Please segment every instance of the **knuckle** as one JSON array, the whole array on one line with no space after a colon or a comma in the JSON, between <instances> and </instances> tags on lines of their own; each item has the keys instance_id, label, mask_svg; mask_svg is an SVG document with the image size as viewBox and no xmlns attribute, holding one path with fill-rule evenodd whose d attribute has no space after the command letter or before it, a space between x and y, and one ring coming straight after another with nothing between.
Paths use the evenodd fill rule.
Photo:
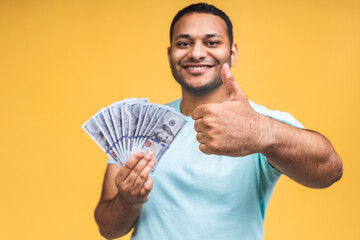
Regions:
<instances>
[{"instance_id":1,"label":"knuckle","mask_svg":"<svg viewBox=\"0 0 360 240\"><path fill-rule=\"evenodd\" d=\"M211 114L212 110L210 109L212 109L211 105L205 105L202 110L204 114L207 114L205 115L210 114Z\"/></svg>"},{"instance_id":2,"label":"knuckle","mask_svg":"<svg viewBox=\"0 0 360 240\"><path fill-rule=\"evenodd\" d=\"M121 170L120 169L115 177L115 180L119 180L123 178L124 176L124 172Z\"/></svg>"},{"instance_id":3,"label":"knuckle","mask_svg":"<svg viewBox=\"0 0 360 240\"><path fill-rule=\"evenodd\" d=\"M120 188L122 192L130 192L130 186L127 184L123 185L120 187Z\"/></svg>"},{"instance_id":4,"label":"knuckle","mask_svg":"<svg viewBox=\"0 0 360 240\"><path fill-rule=\"evenodd\" d=\"M196 138L198 142L199 140L201 136L200 137L201 133L199 131L196 135Z\"/></svg>"},{"instance_id":5,"label":"knuckle","mask_svg":"<svg viewBox=\"0 0 360 240\"><path fill-rule=\"evenodd\" d=\"M146 180L147 176L145 173L141 173L138 177L138 179L142 182L144 182Z\"/></svg>"},{"instance_id":6,"label":"knuckle","mask_svg":"<svg viewBox=\"0 0 360 240\"><path fill-rule=\"evenodd\" d=\"M144 191L149 192L150 192L151 188L152 187L147 185L145 186L144 187Z\"/></svg>"},{"instance_id":7,"label":"knuckle","mask_svg":"<svg viewBox=\"0 0 360 240\"><path fill-rule=\"evenodd\" d=\"M194 124L194 128L196 132L197 131L199 130L199 122L197 119Z\"/></svg>"},{"instance_id":8,"label":"knuckle","mask_svg":"<svg viewBox=\"0 0 360 240\"><path fill-rule=\"evenodd\" d=\"M143 188L144 194L147 194L151 191L152 187L151 185L149 186L150 185L145 185Z\"/></svg>"},{"instance_id":9,"label":"knuckle","mask_svg":"<svg viewBox=\"0 0 360 240\"><path fill-rule=\"evenodd\" d=\"M140 170L136 168L135 168L131 171L136 175L138 175L140 172Z\"/></svg>"},{"instance_id":10,"label":"knuckle","mask_svg":"<svg viewBox=\"0 0 360 240\"><path fill-rule=\"evenodd\" d=\"M207 112L208 114L212 114L217 112L217 104L213 103L215 104L209 104L207 107Z\"/></svg>"},{"instance_id":11,"label":"knuckle","mask_svg":"<svg viewBox=\"0 0 360 240\"><path fill-rule=\"evenodd\" d=\"M209 117L204 117L202 120L203 125L208 126L209 125L211 121L210 121Z\"/></svg>"},{"instance_id":12,"label":"knuckle","mask_svg":"<svg viewBox=\"0 0 360 240\"><path fill-rule=\"evenodd\" d=\"M199 147L200 151L204 152L205 154L207 152L207 148L205 144L200 144Z\"/></svg>"},{"instance_id":13,"label":"knuckle","mask_svg":"<svg viewBox=\"0 0 360 240\"><path fill-rule=\"evenodd\" d=\"M206 136L210 143L215 144L216 139L216 135L212 132L211 132Z\"/></svg>"},{"instance_id":14,"label":"knuckle","mask_svg":"<svg viewBox=\"0 0 360 240\"><path fill-rule=\"evenodd\" d=\"M141 198L141 202L144 203L148 201L149 199L149 194L147 193L141 193L140 198Z\"/></svg>"},{"instance_id":15,"label":"knuckle","mask_svg":"<svg viewBox=\"0 0 360 240\"><path fill-rule=\"evenodd\" d=\"M136 199L140 199L141 197L140 191L135 189L133 190L132 190L130 194L131 194L132 197Z\"/></svg>"},{"instance_id":16,"label":"knuckle","mask_svg":"<svg viewBox=\"0 0 360 240\"><path fill-rule=\"evenodd\" d=\"M132 165L129 161L125 163L124 167L129 170L130 170L134 167Z\"/></svg>"},{"instance_id":17,"label":"knuckle","mask_svg":"<svg viewBox=\"0 0 360 240\"><path fill-rule=\"evenodd\" d=\"M221 147L217 142L211 142L209 145L209 146L212 151L218 151L222 148Z\"/></svg>"},{"instance_id":18,"label":"knuckle","mask_svg":"<svg viewBox=\"0 0 360 240\"><path fill-rule=\"evenodd\" d=\"M135 189L138 188L140 184L138 180L136 180L133 185L134 190Z\"/></svg>"},{"instance_id":19,"label":"knuckle","mask_svg":"<svg viewBox=\"0 0 360 240\"><path fill-rule=\"evenodd\" d=\"M122 180L118 177L115 178L115 184L119 186L120 186L122 181L120 181Z\"/></svg>"},{"instance_id":20,"label":"knuckle","mask_svg":"<svg viewBox=\"0 0 360 240\"><path fill-rule=\"evenodd\" d=\"M213 122L209 117L205 117L204 119L203 117L203 123L207 128L208 126L208 128L213 126Z\"/></svg>"}]
</instances>

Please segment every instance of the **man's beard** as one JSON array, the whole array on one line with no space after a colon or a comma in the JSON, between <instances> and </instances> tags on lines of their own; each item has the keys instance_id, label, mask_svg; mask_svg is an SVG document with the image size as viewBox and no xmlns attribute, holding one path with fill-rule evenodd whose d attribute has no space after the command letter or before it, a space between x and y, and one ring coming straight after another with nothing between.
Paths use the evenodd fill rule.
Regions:
<instances>
[{"instance_id":1,"label":"man's beard","mask_svg":"<svg viewBox=\"0 0 360 240\"><path fill-rule=\"evenodd\" d=\"M211 92L216 89L223 84L221 77L221 73L219 72L218 76L217 76L209 83L203 86L197 87L193 87L188 84L185 82L183 77L181 76L179 76L178 72L173 65L171 65L171 69L174 79L180 84L183 89L190 93L197 95L204 95Z\"/></svg>"},{"instance_id":2,"label":"man's beard","mask_svg":"<svg viewBox=\"0 0 360 240\"><path fill-rule=\"evenodd\" d=\"M193 87L189 85L181 78L175 78L175 79L181 86L184 89L188 92L197 95L204 95L210 92L211 92L223 84L223 83L220 78L220 81L217 79L203 86L197 87Z\"/></svg>"}]
</instances>

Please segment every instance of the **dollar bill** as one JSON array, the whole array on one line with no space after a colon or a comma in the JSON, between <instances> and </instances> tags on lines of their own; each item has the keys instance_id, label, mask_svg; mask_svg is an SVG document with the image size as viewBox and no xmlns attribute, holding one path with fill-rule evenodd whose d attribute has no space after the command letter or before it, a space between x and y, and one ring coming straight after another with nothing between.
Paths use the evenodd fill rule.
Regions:
<instances>
[{"instance_id":1,"label":"dollar bill","mask_svg":"<svg viewBox=\"0 0 360 240\"><path fill-rule=\"evenodd\" d=\"M145 142L143 148L145 152L152 151L154 154L156 162L154 167L152 171L154 171L160 160L163 155L175 138L186 122L186 119L181 115L177 113L170 110L167 110L163 117L161 117L152 131L150 136Z\"/></svg>"},{"instance_id":2,"label":"dollar bill","mask_svg":"<svg viewBox=\"0 0 360 240\"><path fill-rule=\"evenodd\" d=\"M110 144L106 139L104 135L98 126L93 118L92 118L82 125L82 127L85 131L95 142L108 156L116 162L118 166L122 166L122 164L118 156L114 150L110 148Z\"/></svg>"},{"instance_id":3,"label":"dollar bill","mask_svg":"<svg viewBox=\"0 0 360 240\"><path fill-rule=\"evenodd\" d=\"M112 149L116 152L117 156L120 156L121 152L117 148L115 142L112 137L108 126L106 122L105 118L103 114L102 108L100 111L93 116L93 118L101 131L105 137L105 138L110 145L110 149Z\"/></svg>"},{"instance_id":4,"label":"dollar bill","mask_svg":"<svg viewBox=\"0 0 360 240\"><path fill-rule=\"evenodd\" d=\"M144 123L145 116L146 116L149 110L150 104L143 104L141 109L139 117L138 122L137 128L135 132L135 145L134 149L139 149L139 143L142 137L142 130Z\"/></svg>"},{"instance_id":5,"label":"dollar bill","mask_svg":"<svg viewBox=\"0 0 360 240\"><path fill-rule=\"evenodd\" d=\"M122 152L123 154L123 150L122 148L119 144L117 140L117 136L116 134L115 127L111 114L109 106L108 108L103 109L102 112L107 126L113 141L115 144L115 146L121 156Z\"/></svg>"},{"instance_id":6,"label":"dollar bill","mask_svg":"<svg viewBox=\"0 0 360 240\"><path fill-rule=\"evenodd\" d=\"M132 125L131 105L138 103L142 103L143 104L148 102L148 99L138 99L134 98L126 101L122 101L121 104L122 127L123 131L123 141L125 148L125 156L126 160L130 158L131 156L131 149L132 127L136 127Z\"/></svg>"},{"instance_id":7,"label":"dollar bill","mask_svg":"<svg viewBox=\"0 0 360 240\"><path fill-rule=\"evenodd\" d=\"M144 149L144 152L153 151L156 162L153 170L156 168L161 158L175 138L186 122L184 116L176 112L171 108L161 105L149 103L147 99L142 99L132 98L116 102L98 112L84 124L81 126L88 134L100 147L108 156L116 162L118 166L122 166L134 153L140 149Z\"/></svg>"},{"instance_id":8,"label":"dollar bill","mask_svg":"<svg viewBox=\"0 0 360 240\"><path fill-rule=\"evenodd\" d=\"M157 106L153 104L150 103L147 110L143 120L142 123L139 134L140 135L138 141L138 146L136 147L142 146L142 142L148 137L146 134L148 132L150 121L151 123L152 118L155 114L157 110Z\"/></svg>"},{"instance_id":9,"label":"dollar bill","mask_svg":"<svg viewBox=\"0 0 360 240\"><path fill-rule=\"evenodd\" d=\"M122 150L122 155L120 156L121 160L121 162L125 163L126 161L126 160L123 156L125 152L125 147L122 141L123 137L122 123L121 114L121 104L118 102L115 103L109 106L111 118L112 118L114 124L116 136L116 141L119 146Z\"/></svg>"},{"instance_id":10,"label":"dollar bill","mask_svg":"<svg viewBox=\"0 0 360 240\"><path fill-rule=\"evenodd\" d=\"M155 104L151 104L151 106L154 110L155 108L155 112L151 117L151 118L146 125L146 127L139 142L140 146L143 146L145 142L151 135L155 127L163 116L166 113L167 109L160 105Z\"/></svg>"},{"instance_id":11,"label":"dollar bill","mask_svg":"<svg viewBox=\"0 0 360 240\"><path fill-rule=\"evenodd\" d=\"M123 141L125 148L125 154L127 155L124 157L128 159L130 154L129 153L129 133L130 115L130 104L126 103L122 103L124 104L121 104L122 125L123 129Z\"/></svg>"},{"instance_id":12,"label":"dollar bill","mask_svg":"<svg viewBox=\"0 0 360 240\"><path fill-rule=\"evenodd\" d=\"M134 154L136 150L135 146L136 140L136 132L140 116L141 116L141 112L143 104L144 103L135 103L130 106L131 119L129 128L130 140L130 150L131 154L129 155L133 155Z\"/></svg>"}]
</instances>

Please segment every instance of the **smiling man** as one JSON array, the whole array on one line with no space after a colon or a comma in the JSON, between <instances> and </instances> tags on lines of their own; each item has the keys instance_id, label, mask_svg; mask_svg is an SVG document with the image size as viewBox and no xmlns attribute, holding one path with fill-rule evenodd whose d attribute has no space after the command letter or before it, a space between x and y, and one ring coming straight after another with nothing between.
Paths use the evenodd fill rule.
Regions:
<instances>
[{"instance_id":1,"label":"smiling man","mask_svg":"<svg viewBox=\"0 0 360 240\"><path fill-rule=\"evenodd\" d=\"M186 116L188 121L167 152L151 178L149 174L155 162L151 153L136 152L121 169L109 161L100 201L95 211L95 217L102 235L107 238L114 238L126 235L134 226L133 239L263 239L263 227L265 212L275 184L282 174L305 186L315 188L326 188L342 177L342 162L329 141L319 133L303 129L302 125L289 114L278 111L273 111L249 101L244 93L230 72L230 67L235 65L237 58L237 47L233 40L232 25L225 13L213 6L202 3L188 6L176 15L171 25L168 56L173 76L182 88L182 98L168 104Z\"/></svg>"},{"instance_id":2,"label":"smiling man","mask_svg":"<svg viewBox=\"0 0 360 240\"><path fill-rule=\"evenodd\" d=\"M173 26L171 33L173 39L171 39L172 45L168 50L168 54L172 72L174 77L183 89L183 94L186 92L197 95L203 95L217 89L222 83L220 71L224 63L235 64L237 57L237 51L236 44L231 44L227 32L227 28L226 24L219 16L204 13L200 14L189 14L179 19Z\"/></svg>"}]
</instances>

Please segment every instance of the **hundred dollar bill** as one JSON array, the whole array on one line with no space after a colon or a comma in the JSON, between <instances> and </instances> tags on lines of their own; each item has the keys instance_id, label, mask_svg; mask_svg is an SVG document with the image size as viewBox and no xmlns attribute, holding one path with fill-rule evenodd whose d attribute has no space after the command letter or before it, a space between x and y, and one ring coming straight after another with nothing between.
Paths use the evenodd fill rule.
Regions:
<instances>
[{"instance_id":1,"label":"hundred dollar bill","mask_svg":"<svg viewBox=\"0 0 360 240\"><path fill-rule=\"evenodd\" d=\"M151 135L153 130L160 120L164 115L166 112L168 110L161 105L156 104L152 104L152 108L153 106L156 110L146 127L146 128L143 134L144 137L141 139L140 144L142 147L144 143Z\"/></svg>"},{"instance_id":2,"label":"hundred dollar bill","mask_svg":"<svg viewBox=\"0 0 360 240\"><path fill-rule=\"evenodd\" d=\"M121 157L120 157L123 153L123 149L122 148L119 144L117 140L117 135L116 135L114 123L111 116L110 108L109 107L104 109L103 108L102 113L104 118L112 139L114 143L118 153L119 153L120 161L121 159Z\"/></svg>"},{"instance_id":3,"label":"hundred dollar bill","mask_svg":"<svg viewBox=\"0 0 360 240\"><path fill-rule=\"evenodd\" d=\"M143 104L144 103L135 103L130 106L131 119L129 128L130 140L130 150L131 154L129 155L133 155L137 149L136 148L135 144L136 136L136 132L140 116L141 116L141 112Z\"/></svg>"},{"instance_id":4,"label":"hundred dollar bill","mask_svg":"<svg viewBox=\"0 0 360 240\"><path fill-rule=\"evenodd\" d=\"M110 144L109 143L100 129L93 118L92 118L82 125L82 127L85 131L95 142L107 155L117 163L117 165L121 167L123 165L120 161L118 156L114 150L110 148Z\"/></svg>"},{"instance_id":5,"label":"hundred dollar bill","mask_svg":"<svg viewBox=\"0 0 360 240\"><path fill-rule=\"evenodd\" d=\"M139 133L138 143L137 148L141 148L142 144L143 146L142 142L147 138L146 134L149 130L149 128L148 128L153 116L154 116L157 111L158 107L155 105L151 103L149 103L148 106L148 108L144 117Z\"/></svg>"},{"instance_id":6,"label":"hundred dollar bill","mask_svg":"<svg viewBox=\"0 0 360 240\"><path fill-rule=\"evenodd\" d=\"M116 142L122 150L122 155L120 156L121 160L121 162L125 163L126 159L122 156L124 156L125 148L123 143L122 142L123 135L122 128L121 112L120 107L121 109L121 104L118 102L116 102L109 106L110 114L114 124L116 137Z\"/></svg>"},{"instance_id":7,"label":"hundred dollar bill","mask_svg":"<svg viewBox=\"0 0 360 240\"><path fill-rule=\"evenodd\" d=\"M134 137L136 130L136 129L138 122L139 115L141 108L140 106L149 102L147 98L143 98L141 99L137 99L131 102L131 104L129 108L129 128L128 132L129 136L128 138L129 148L129 158L135 153L134 150L136 151L139 149L135 149L134 146Z\"/></svg>"},{"instance_id":8,"label":"hundred dollar bill","mask_svg":"<svg viewBox=\"0 0 360 240\"><path fill-rule=\"evenodd\" d=\"M122 123L123 131L123 141L125 148L125 152L126 162L131 156L131 145L132 129L137 125L132 126L132 118L131 109L132 105L136 103L140 103L144 104L148 102L148 99L138 99L134 98L136 99L131 99L127 101L126 102L122 101L121 108Z\"/></svg>"},{"instance_id":9,"label":"hundred dollar bill","mask_svg":"<svg viewBox=\"0 0 360 240\"><path fill-rule=\"evenodd\" d=\"M156 162L152 170L154 171L163 155L173 141L174 139L186 123L186 119L180 114L171 110L167 110L165 114L161 117L152 131L151 136L147 139L142 147L145 152L152 151L154 154Z\"/></svg>"},{"instance_id":10,"label":"hundred dollar bill","mask_svg":"<svg viewBox=\"0 0 360 240\"><path fill-rule=\"evenodd\" d=\"M110 145L110 148L114 150L117 154L117 156L120 156L121 152L116 148L116 145L112 138L109 128L110 126L107 125L105 118L103 114L102 108L101 110L92 117L95 121L99 128L102 132L105 137L105 138Z\"/></svg>"},{"instance_id":11,"label":"hundred dollar bill","mask_svg":"<svg viewBox=\"0 0 360 240\"><path fill-rule=\"evenodd\" d=\"M130 109L130 104L126 103L123 103L121 106L122 125L123 129L123 141L125 148L125 154L127 160L129 157L129 135Z\"/></svg>"},{"instance_id":12,"label":"hundred dollar bill","mask_svg":"<svg viewBox=\"0 0 360 240\"><path fill-rule=\"evenodd\" d=\"M138 128L136 132L136 139L137 137L136 145L136 149L140 149L143 145L147 138L149 138L150 134L151 134L152 130L157 123L158 120L165 114L166 110L174 110L166 106L157 104L149 104L147 105L143 105L142 111L140 114L138 125L142 128L138 127ZM147 110L150 108L150 113L149 115ZM155 108L155 113L151 113L153 112Z\"/></svg>"},{"instance_id":13,"label":"hundred dollar bill","mask_svg":"<svg viewBox=\"0 0 360 240\"><path fill-rule=\"evenodd\" d=\"M138 123L136 129L135 134L135 138L134 149L139 149L139 144L138 144L141 138L142 134L141 130L142 130L144 123L144 119L148 112L150 104L143 104L140 112L139 115Z\"/></svg>"}]
</instances>

